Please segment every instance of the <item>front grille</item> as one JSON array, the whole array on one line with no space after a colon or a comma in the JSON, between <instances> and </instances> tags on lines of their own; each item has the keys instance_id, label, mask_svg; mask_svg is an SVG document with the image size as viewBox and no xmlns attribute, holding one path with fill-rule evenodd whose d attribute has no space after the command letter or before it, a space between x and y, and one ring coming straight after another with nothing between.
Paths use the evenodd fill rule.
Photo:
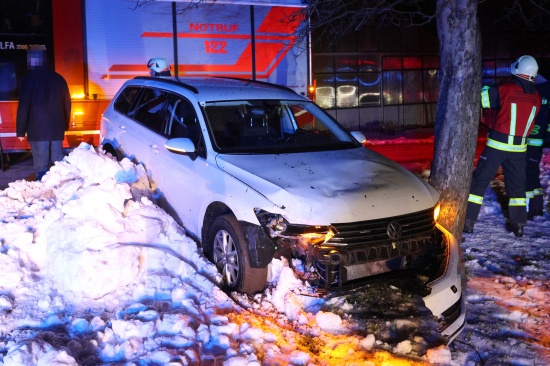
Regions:
<instances>
[{"instance_id":1,"label":"front grille","mask_svg":"<svg viewBox=\"0 0 550 366\"><path fill-rule=\"evenodd\" d=\"M328 241L324 245L328 246L333 245L339 247L344 246L348 247L353 246L371 245L381 242L392 240L396 240L401 241L427 234L430 236L435 227L435 221L433 215L433 208L405 215L379 219L347 223L331 224L335 235ZM399 238L390 238L388 234L388 225L395 222L401 226L401 234Z\"/></svg>"},{"instance_id":2,"label":"front grille","mask_svg":"<svg viewBox=\"0 0 550 366\"><path fill-rule=\"evenodd\" d=\"M390 272L408 270L433 271L438 268L439 256L442 250L441 239L437 234L436 225L433 215L433 208L414 213L381 219L332 225L332 230L335 234L332 238L321 245L310 245L308 254L317 273L320 286L326 289L333 289L349 285L353 282L362 282L375 276ZM396 227L400 229L391 231Z\"/></svg>"},{"instance_id":3,"label":"front grille","mask_svg":"<svg viewBox=\"0 0 550 366\"><path fill-rule=\"evenodd\" d=\"M409 255L425 250L429 250L433 245L431 234L424 237L406 240L391 244L380 244L371 246L354 248L347 251L348 255L348 264L350 265L383 260Z\"/></svg>"}]
</instances>

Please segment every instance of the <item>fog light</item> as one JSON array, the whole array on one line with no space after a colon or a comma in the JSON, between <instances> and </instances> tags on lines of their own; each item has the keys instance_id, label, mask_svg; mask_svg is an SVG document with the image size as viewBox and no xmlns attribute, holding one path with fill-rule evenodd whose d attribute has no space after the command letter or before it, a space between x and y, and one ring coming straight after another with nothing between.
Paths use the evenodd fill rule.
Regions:
<instances>
[{"instance_id":1,"label":"fog light","mask_svg":"<svg viewBox=\"0 0 550 366\"><path fill-rule=\"evenodd\" d=\"M340 264L342 260L342 256L339 252L335 251L332 251L329 256L330 262L331 264L336 265Z\"/></svg>"}]
</instances>

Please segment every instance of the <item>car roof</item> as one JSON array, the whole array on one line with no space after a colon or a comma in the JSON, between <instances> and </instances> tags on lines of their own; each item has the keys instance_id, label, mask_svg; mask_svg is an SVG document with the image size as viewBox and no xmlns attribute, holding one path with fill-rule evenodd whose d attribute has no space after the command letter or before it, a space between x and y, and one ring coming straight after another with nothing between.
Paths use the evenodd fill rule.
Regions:
<instances>
[{"instance_id":1,"label":"car roof","mask_svg":"<svg viewBox=\"0 0 550 366\"><path fill-rule=\"evenodd\" d=\"M192 92L198 101L203 102L225 100L252 99L280 99L309 100L291 89L285 86L259 81L244 79L217 77L182 77L178 78L172 77L150 77L138 76L131 80L127 81L125 85L136 85L157 87L177 92L179 90L184 89Z\"/></svg>"}]
</instances>

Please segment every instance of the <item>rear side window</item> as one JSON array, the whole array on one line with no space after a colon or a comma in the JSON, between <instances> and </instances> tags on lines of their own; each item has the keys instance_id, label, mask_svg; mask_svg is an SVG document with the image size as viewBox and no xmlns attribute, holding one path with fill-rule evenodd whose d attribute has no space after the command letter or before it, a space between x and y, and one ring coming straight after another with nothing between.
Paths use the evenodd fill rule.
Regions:
<instances>
[{"instance_id":1,"label":"rear side window","mask_svg":"<svg viewBox=\"0 0 550 366\"><path fill-rule=\"evenodd\" d=\"M127 114L129 111L131 106L139 92L141 88L137 87L127 87L122 91L116 99L114 103L114 109L123 114Z\"/></svg>"},{"instance_id":2,"label":"rear side window","mask_svg":"<svg viewBox=\"0 0 550 366\"><path fill-rule=\"evenodd\" d=\"M153 131L160 134L162 131L162 124L163 122L162 117L164 109L171 95L167 92L159 89L143 88L139 97L130 110L127 115Z\"/></svg>"}]
</instances>

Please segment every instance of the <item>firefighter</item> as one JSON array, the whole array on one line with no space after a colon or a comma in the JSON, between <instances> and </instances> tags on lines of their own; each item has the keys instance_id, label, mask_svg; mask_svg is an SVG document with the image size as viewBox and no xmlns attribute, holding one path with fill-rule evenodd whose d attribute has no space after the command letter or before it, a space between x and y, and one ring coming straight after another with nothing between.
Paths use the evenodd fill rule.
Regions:
<instances>
[{"instance_id":1,"label":"firefighter","mask_svg":"<svg viewBox=\"0 0 550 366\"><path fill-rule=\"evenodd\" d=\"M170 68L168 62L163 58L155 57L157 58L152 58L148 61L147 66L149 70L152 77L156 77L171 76Z\"/></svg>"},{"instance_id":2,"label":"firefighter","mask_svg":"<svg viewBox=\"0 0 550 366\"><path fill-rule=\"evenodd\" d=\"M550 143L550 128L549 124L550 114L550 108L548 101L550 98L550 81L546 79L539 74L536 81L536 86L542 98L542 104L541 109L536 118L534 127L527 140L526 167L526 196L528 200L527 215L528 220L533 220L535 216L543 216L543 192L540 177L540 171L539 167L543 152L542 150L545 143Z\"/></svg>"},{"instance_id":3,"label":"firefighter","mask_svg":"<svg viewBox=\"0 0 550 366\"><path fill-rule=\"evenodd\" d=\"M484 110L482 121L489 129L486 145L479 158L478 163L473 173L468 201L464 231L470 234L474 229L474 224L477 219L483 200L484 193L490 182L494 177L499 167L502 166L506 191L509 198L508 217L506 221L506 229L514 233L515 237L522 237L524 226L527 220L525 187L527 139L535 124L535 118L541 107L542 100L535 86L534 81L538 71L538 64L532 56L525 55L515 60L511 65L511 80L494 85L484 86L481 91L481 106Z\"/></svg>"}]
</instances>

